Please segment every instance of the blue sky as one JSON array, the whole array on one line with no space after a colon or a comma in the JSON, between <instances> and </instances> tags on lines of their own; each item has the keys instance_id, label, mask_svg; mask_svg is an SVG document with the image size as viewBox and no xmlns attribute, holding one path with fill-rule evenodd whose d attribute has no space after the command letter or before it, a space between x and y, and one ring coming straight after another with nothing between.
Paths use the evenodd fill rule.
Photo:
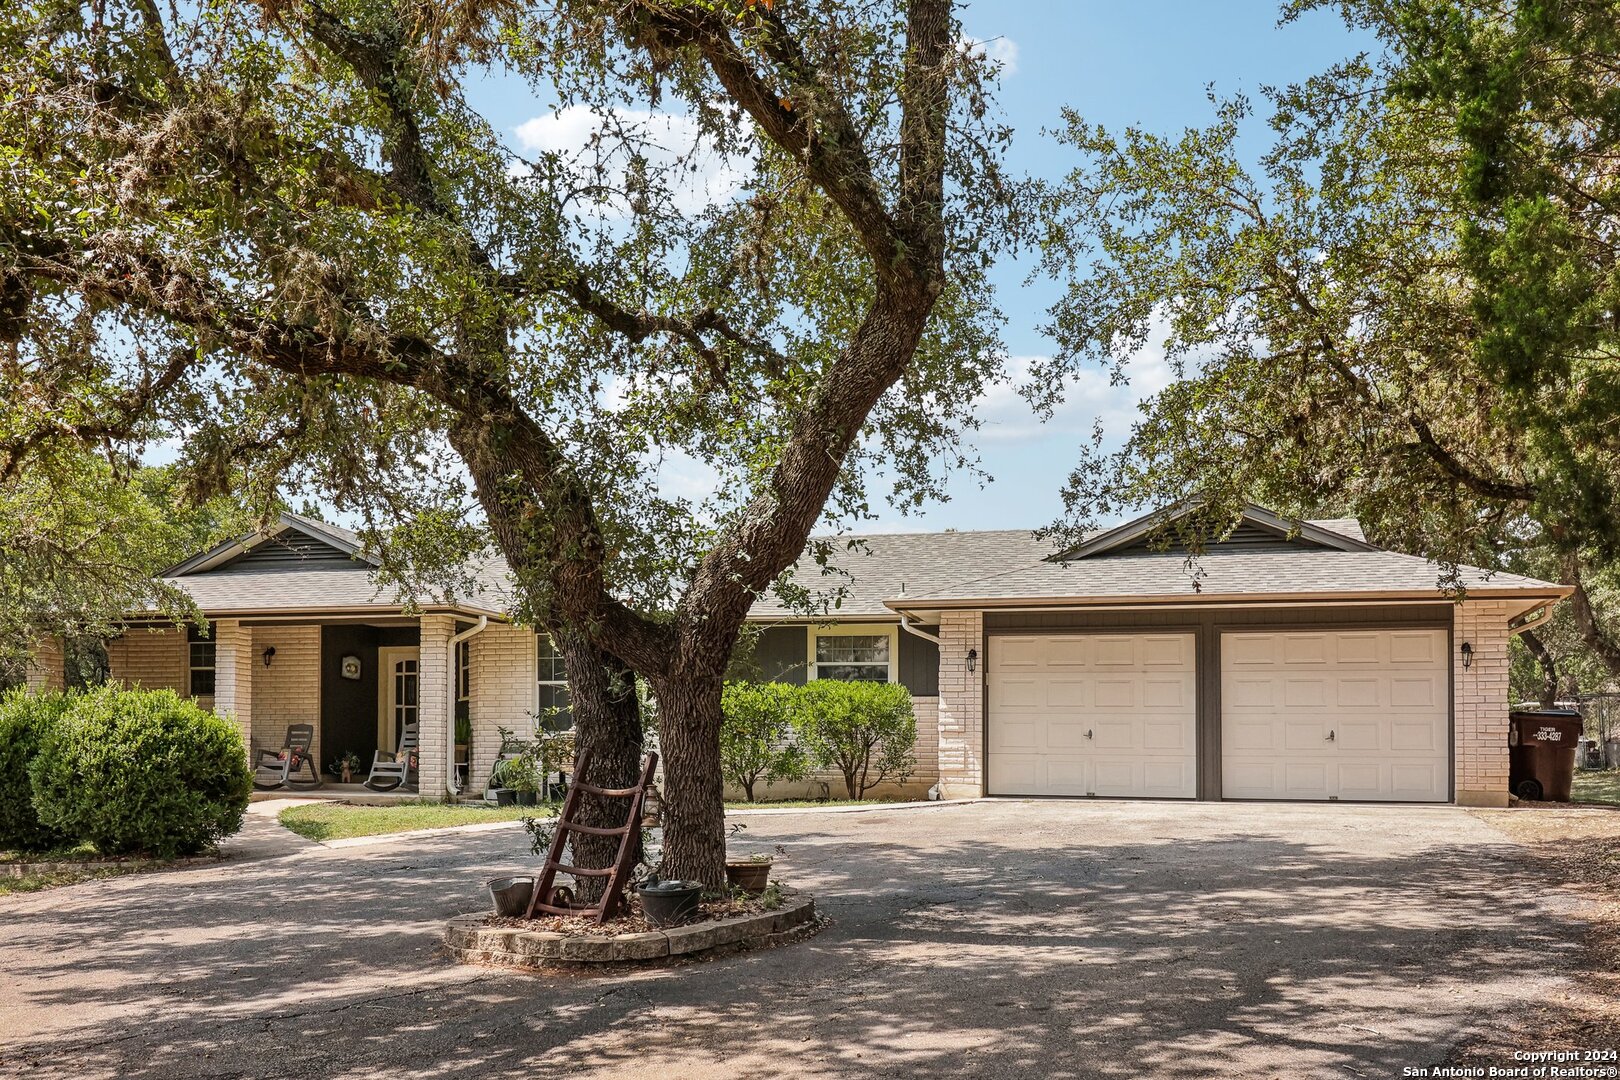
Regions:
<instances>
[{"instance_id":1,"label":"blue sky","mask_svg":"<svg viewBox=\"0 0 1620 1080\"><path fill-rule=\"evenodd\" d=\"M1279 27L1276 4L1264 0L1027 2L978 4L965 8L964 29L1009 63L999 100L1016 133L1013 166L1054 177L1072 165L1070 153L1040 133L1057 123L1060 108L1071 105L1089 119L1115 128L1134 124L1165 133L1209 122L1208 86L1223 96L1242 92L1258 98L1260 87L1298 81L1371 44L1325 11ZM1032 527L1048 523L1061 512L1060 489L1096 416L1116 439L1127 430L1139 396L1161 387L1170 374L1151 351L1134 362L1131 386L1112 388L1101 374L1079 380L1067 404L1048 425L1040 425L1010 389L992 394L980 408L987 427L974 441L994 482L982 488L966 475L952 483L951 500L903 518L889 509L858 531ZM998 282L1009 321L1005 337L1013 357L1040 355L1050 347L1038 330L1058 285L1025 286L1023 267L1007 266ZM473 105L516 142L549 125L552 102L541 100L519 80L499 78L482 83L473 94ZM1246 141L1246 157L1259 157L1267 132L1258 120Z\"/></svg>"}]
</instances>

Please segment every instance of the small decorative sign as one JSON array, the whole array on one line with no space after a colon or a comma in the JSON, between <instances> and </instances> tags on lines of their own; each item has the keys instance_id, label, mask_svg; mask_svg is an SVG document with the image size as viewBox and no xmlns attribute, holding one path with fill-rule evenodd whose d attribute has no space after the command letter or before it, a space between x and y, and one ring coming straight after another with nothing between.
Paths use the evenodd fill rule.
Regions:
<instances>
[{"instance_id":1,"label":"small decorative sign","mask_svg":"<svg viewBox=\"0 0 1620 1080\"><path fill-rule=\"evenodd\" d=\"M362 666L360 658L354 655L344 655L341 660L340 673L343 678L351 680L360 680L362 673Z\"/></svg>"}]
</instances>

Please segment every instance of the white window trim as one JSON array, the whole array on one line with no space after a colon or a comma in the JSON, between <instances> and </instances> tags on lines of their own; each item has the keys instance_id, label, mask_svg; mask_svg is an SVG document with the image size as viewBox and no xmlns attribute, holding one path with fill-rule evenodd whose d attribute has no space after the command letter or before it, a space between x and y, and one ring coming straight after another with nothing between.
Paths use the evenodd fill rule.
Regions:
<instances>
[{"instance_id":1,"label":"white window trim","mask_svg":"<svg viewBox=\"0 0 1620 1080\"><path fill-rule=\"evenodd\" d=\"M471 701L473 680L472 675L473 660L470 637L458 643L456 647L454 670L455 685L454 702ZM465 684L465 693L463 693L463 684Z\"/></svg>"},{"instance_id":2,"label":"white window trim","mask_svg":"<svg viewBox=\"0 0 1620 1080\"><path fill-rule=\"evenodd\" d=\"M540 688L544 686L569 690L569 685L566 677L560 680L543 680L539 678L539 663L541 658L538 643L539 638L545 631L536 631L532 642L534 675L532 697L532 716L537 732L542 724L540 693ZM560 651L553 640L546 635L552 649L560 657Z\"/></svg>"},{"instance_id":3,"label":"white window trim","mask_svg":"<svg viewBox=\"0 0 1620 1080\"><path fill-rule=\"evenodd\" d=\"M813 624L809 626L807 636L807 681L818 680L817 640L821 637L864 636L885 636L889 638L887 683L898 682L898 645L900 629L898 623L841 623L822 625Z\"/></svg>"}]
</instances>

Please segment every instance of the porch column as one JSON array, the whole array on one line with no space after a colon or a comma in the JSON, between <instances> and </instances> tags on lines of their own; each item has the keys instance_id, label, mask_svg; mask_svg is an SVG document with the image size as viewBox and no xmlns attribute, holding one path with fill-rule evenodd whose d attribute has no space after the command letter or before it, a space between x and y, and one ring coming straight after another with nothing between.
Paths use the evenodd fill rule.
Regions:
<instances>
[{"instance_id":1,"label":"porch column","mask_svg":"<svg viewBox=\"0 0 1620 1080\"><path fill-rule=\"evenodd\" d=\"M35 693L62 690L65 685L64 654L61 639L53 635L39 640L27 664L25 675L25 684L28 691Z\"/></svg>"},{"instance_id":2,"label":"porch column","mask_svg":"<svg viewBox=\"0 0 1620 1080\"><path fill-rule=\"evenodd\" d=\"M252 743L252 680L253 676L252 631L235 620L215 620L212 629L215 645L215 679L214 712L237 727L245 750L251 757Z\"/></svg>"},{"instance_id":3,"label":"porch column","mask_svg":"<svg viewBox=\"0 0 1620 1080\"><path fill-rule=\"evenodd\" d=\"M984 643L982 613L947 611L942 614L940 625L939 693L937 711L939 781L943 798L974 798L984 795L985 781L982 768ZM968 671L970 650L974 653L972 671Z\"/></svg>"},{"instance_id":4,"label":"porch column","mask_svg":"<svg viewBox=\"0 0 1620 1080\"><path fill-rule=\"evenodd\" d=\"M1509 670L1510 610L1504 601L1468 601L1455 606L1452 651L1454 702L1454 768L1455 800L1460 805L1506 807L1509 799L1508 717L1510 706ZM1464 667L1460 648L1465 641L1473 647L1469 664Z\"/></svg>"},{"instance_id":5,"label":"porch column","mask_svg":"<svg viewBox=\"0 0 1620 1080\"><path fill-rule=\"evenodd\" d=\"M454 633L454 618L448 615L423 615L420 620L418 679L419 765L418 777L420 796L431 799L445 798L448 790L447 742L450 734L448 727L453 692L448 644Z\"/></svg>"}]
</instances>

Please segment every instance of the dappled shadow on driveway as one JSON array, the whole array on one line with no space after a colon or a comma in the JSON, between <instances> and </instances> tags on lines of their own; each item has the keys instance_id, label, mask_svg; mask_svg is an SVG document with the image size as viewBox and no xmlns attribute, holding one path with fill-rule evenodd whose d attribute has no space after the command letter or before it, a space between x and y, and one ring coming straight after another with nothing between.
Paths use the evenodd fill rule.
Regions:
<instances>
[{"instance_id":1,"label":"dappled shadow on driveway","mask_svg":"<svg viewBox=\"0 0 1620 1080\"><path fill-rule=\"evenodd\" d=\"M437 947L444 917L480 906L484 879L526 864L521 833L463 835L87 885L0 904L7 985L0 993L0 1066L40 1075L209 1076L566 1075L935 1077L942 1074L1069 1076L1383 1075L1436 1060L1517 994L1547 989L1540 975L1576 937L1571 913L1538 897L1499 836L1457 810L1007 803L908 811L751 818L745 849L784 845L783 876L813 892L832 925L809 942L693 965L616 976L526 975L449 964Z\"/></svg>"}]
</instances>

